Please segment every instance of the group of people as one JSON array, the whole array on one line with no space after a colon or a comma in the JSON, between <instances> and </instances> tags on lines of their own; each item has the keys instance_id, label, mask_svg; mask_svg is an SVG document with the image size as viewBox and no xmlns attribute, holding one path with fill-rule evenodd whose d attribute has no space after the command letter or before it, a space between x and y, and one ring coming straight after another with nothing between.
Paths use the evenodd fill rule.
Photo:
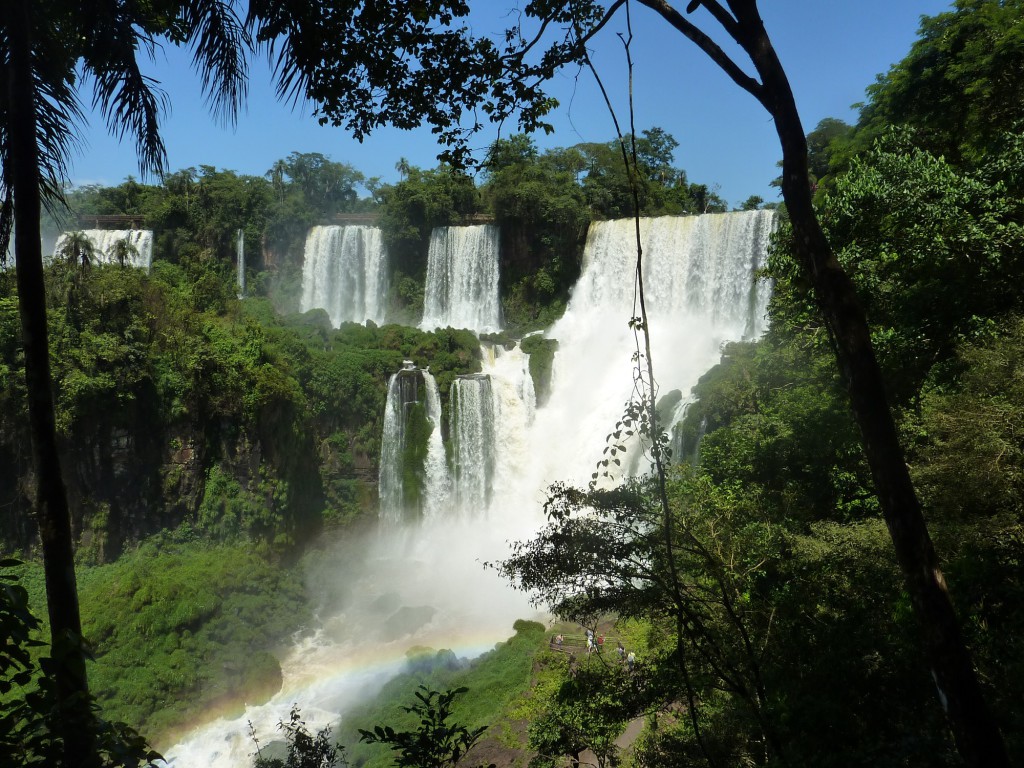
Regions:
<instances>
[{"instance_id":1,"label":"group of people","mask_svg":"<svg viewBox=\"0 0 1024 768\"><path fill-rule=\"evenodd\" d=\"M592 629L586 628L586 645L588 656L595 650L600 653L603 649L605 639L603 634L596 635ZM621 641L618 642L616 651L619 661L626 664L628 671L632 672L635 666L636 660L635 654L632 650L627 653ZM564 643L564 636L559 632L552 640L552 646L561 651Z\"/></svg>"}]
</instances>

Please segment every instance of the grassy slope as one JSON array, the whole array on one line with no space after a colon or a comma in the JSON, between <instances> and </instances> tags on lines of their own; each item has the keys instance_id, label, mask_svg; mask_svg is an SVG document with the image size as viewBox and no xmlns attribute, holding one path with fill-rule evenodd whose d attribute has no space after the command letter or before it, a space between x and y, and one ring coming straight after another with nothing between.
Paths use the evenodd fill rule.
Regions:
<instances>
[{"instance_id":1,"label":"grassy slope","mask_svg":"<svg viewBox=\"0 0 1024 768\"><path fill-rule=\"evenodd\" d=\"M89 666L90 685L107 719L123 721L141 730L154 744L161 744L199 712L238 712L243 702L269 698L280 686L280 669L272 651L308 620L309 612L298 568L285 569L255 553L249 544L220 545L172 543L166 539L149 542L110 565L78 568L84 635L93 644L95 661ZM34 613L45 619L45 600L41 565L29 564L23 567L22 582L29 590Z\"/></svg>"},{"instance_id":2,"label":"grassy slope","mask_svg":"<svg viewBox=\"0 0 1024 768\"><path fill-rule=\"evenodd\" d=\"M358 729L370 729L379 724L387 724L398 730L410 730L416 727L415 718L401 709L416 702L413 694L420 684L436 691L463 686L470 690L457 701L453 720L468 727L490 726L487 741L498 741L505 749L525 750L522 727L516 727L516 712L523 712L530 693L536 656L547 647L547 633L543 625L535 622L516 621L516 634L490 652L470 662L456 659L450 651L424 652L410 656L408 672L388 682L377 697L347 714L338 733L338 740L347 747L348 757L353 768L382 768L391 765L391 752L386 746L359 744Z\"/></svg>"}]
</instances>

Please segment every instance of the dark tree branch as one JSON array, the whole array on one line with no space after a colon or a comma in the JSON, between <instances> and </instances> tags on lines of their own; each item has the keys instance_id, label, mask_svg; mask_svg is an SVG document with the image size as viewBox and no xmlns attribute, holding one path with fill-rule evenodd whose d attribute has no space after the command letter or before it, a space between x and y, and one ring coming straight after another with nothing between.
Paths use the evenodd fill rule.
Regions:
<instances>
[{"instance_id":1,"label":"dark tree branch","mask_svg":"<svg viewBox=\"0 0 1024 768\"><path fill-rule=\"evenodd\" d=\"M638 0L641 4L653 10L661 16L678 31L697 45L740 87L751 94L763 104L765 96L764 86L759 82L745 73L712 39L686 19L665 0Z\"/></svg>"}]
</instances>

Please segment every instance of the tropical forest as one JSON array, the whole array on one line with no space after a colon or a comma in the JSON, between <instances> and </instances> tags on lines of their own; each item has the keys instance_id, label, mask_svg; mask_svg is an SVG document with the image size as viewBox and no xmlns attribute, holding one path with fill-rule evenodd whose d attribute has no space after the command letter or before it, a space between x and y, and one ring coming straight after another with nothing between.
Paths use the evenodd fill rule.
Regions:
<instances>
[{"instance_id":1,"label":"tropical forest","mask_svg":"<svg viewBox=\"0 0 1024 768\"><path fill-rule=\"evenodd\" d=\"M296 0L9 0L0 9L0 726L0 767L352 768L999 767L1024 763L1024 291L1024 1L958 0L921 22L912 46L866 89L853 121L830 117L807 127L756 0L533 0L504 18L505 36L482 35L465 0L309 3ZM715 179L688 176L673 125L646 125L638 103L597 143L551 133L549 83L565 68L597 74L588 47L614 23L631 68L633 15L645 14L722 70L724 84L764 110L777 138L772 196L726 201ZM171 169L160 130L161 98L135 57L159 45L187 48L213 116L232 122L245 105L248 57L269 55L279 95L312 104L319 120L360 139L385 126L433 131L441 149L431 168L394 156L395 177L382 179L329 151L283 151L261 175L210 165ZM78 119L89 101L136 153L141 173L116 184L70 182Z\"/></svg>"}]
</instances>

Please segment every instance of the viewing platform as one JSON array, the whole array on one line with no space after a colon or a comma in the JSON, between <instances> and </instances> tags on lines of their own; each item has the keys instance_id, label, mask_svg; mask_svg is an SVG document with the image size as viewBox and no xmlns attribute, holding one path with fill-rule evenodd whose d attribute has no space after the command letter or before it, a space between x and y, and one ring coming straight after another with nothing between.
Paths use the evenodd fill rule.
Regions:
<instances>
[{"instance_id":1,"label":"viewing platform","mask_svg":"<svg viewBox=\"0 0 1024 768\"><path fill-rule=\"evenodd\" d=\"M77 219L79 229L145 229L145 217L141 215L102 215L80 214Z\"/></svg>"},{"instance_id":2,"label":"viewing platform","mask_svg":"<svg viewBox=\"0 0 1024 768\"><path fill-rule=\"evenodd\" d=\"M373 226L377 224L380 216L379 212L371 211L355 213L339 213L334 215L329 222L329 224L345 226L346 225L364 225ZM469 214L458 219L456 224L463 226L489 224L493 224L495 220L490 214Z\"/></svg>"}]
</instances>

